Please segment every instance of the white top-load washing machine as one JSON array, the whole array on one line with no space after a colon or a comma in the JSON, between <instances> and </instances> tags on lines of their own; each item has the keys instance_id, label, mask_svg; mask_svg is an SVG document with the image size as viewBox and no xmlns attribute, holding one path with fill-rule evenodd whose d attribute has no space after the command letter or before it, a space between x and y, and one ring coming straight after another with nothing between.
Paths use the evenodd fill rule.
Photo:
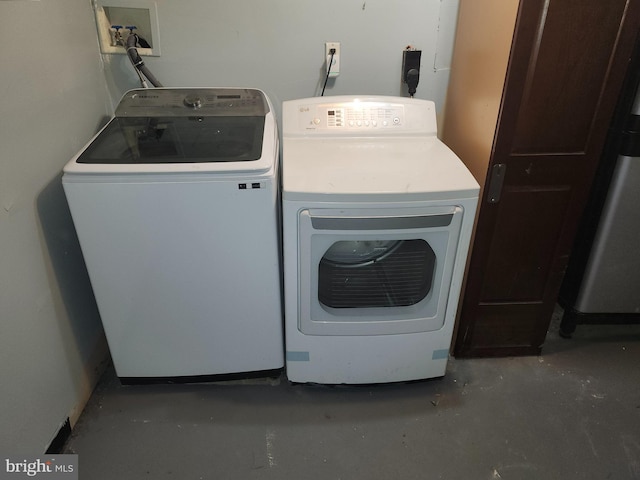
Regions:
<instances>
[{"instance_id":1,"label":"white top-load washing machine","mask_svg":"<svg viewBox=\"0 0 640 480\"><path fill-rule=\"evenodd\" d=\"M278 132L272 105L260 90L228 88L183 89L136 89L125 94L112 119L65 168L62 180L100 312L117 374L124 381L138 381L144 378L188 377L270 371L284 367L279 232Z\"/></svg>"},{"instance_id":2,"label":"white top-load washing machine","mask_svg":"<svg viewBox=\"0 0 640 480\"><path fill-rule=\"evenodd\" d=\"M480 187L457 156L438 139L434 103L422 100L379 96L349 97L315 97L283 103L283 233L284 253L286 370L289 381L334 384L355 384L403 381L444 376Z\"/></svg>"}]
</instances>

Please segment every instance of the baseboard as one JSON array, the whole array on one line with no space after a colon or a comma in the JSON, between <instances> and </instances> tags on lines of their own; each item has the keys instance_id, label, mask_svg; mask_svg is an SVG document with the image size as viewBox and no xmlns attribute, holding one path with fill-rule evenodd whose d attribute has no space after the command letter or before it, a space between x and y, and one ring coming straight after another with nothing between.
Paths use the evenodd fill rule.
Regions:
<instances>
[{"instance_id":1,"label":"baseboard","mask_svg":"<svg viewBox=\"0 0 640 480\"><path fill-rule=\"evenodd\" d=\"M78 379L79 389L78 400L69 413L69 419L71 428L73 428L77 422L92 394L98 382L110 364L110 356L106 339L103 335L99 340L85 366L82 378Z\"/></svg>"},{"instance_id":2,"label":"baseboard","mask_svg":"<svg viewBox=\"0 0 640 480\"><path fill-rule=\"evenodd\" d=\"M63 424L49 445L45 452L46 455L60 454L66 442L71 435L72 431L70 421L68 416L66 420Z\"/></svg>"},{"instance_id":3,"label":"baseboard","mask_svg":"<svg viewBox=\"0 0 640 480\"><path fill-rule=\"evenodd\" d=\"M77 380L79 386L77 394L77 401L72 407L67 417L60 425L58 431L54 433L53 437L45 451L45 454L60 454L71 434L73 429L90 398L98 382L106 370L110 363L110 359L108 347L105 337L101 336L98 340L89 358L85 364L82 373Z\"/></svg>"}]
</instances>

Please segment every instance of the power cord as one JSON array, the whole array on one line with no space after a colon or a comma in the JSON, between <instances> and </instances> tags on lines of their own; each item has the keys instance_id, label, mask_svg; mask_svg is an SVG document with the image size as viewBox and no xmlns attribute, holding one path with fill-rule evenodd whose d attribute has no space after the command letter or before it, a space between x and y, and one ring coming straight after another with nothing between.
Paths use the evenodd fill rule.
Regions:
<instances>
[{"instance_id":1,"label":"power cord","mask_svg":"<svg viewBox=\"0 0 640 480\"><path fill-rule=\"evenodd\" d=\"M327 84L331 69L333 62L334 56L336 52L336 48L331 48L330 51L330 57L328 61L328 64L327 71L322 90L321 96L324 96L325 89Z\"/></svg>"},{"instance_id":2,"label":"power cord","mask_svg":"<svg viewBox=\"0 0 640 480\"><path fill-rule=\"evenodd\" d=\"M419 70L412 68L407 72L405 81L406 81L408 88L408 93L412 99L416 92L419 81Z\"/></svg>"}]
</instances>

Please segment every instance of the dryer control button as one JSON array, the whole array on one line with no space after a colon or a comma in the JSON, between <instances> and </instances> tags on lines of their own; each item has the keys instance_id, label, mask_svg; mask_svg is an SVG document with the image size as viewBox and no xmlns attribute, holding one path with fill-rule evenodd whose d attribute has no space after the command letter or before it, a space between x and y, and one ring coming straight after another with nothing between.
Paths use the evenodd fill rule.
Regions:
<instances>
[{"instance_id":1,"label":"dryer control button","mask_svg":"<svg viewBox=\"0 0 640 480\"><path fill-rule=\"evenodd\" d=\"M313 122L315 125L319 125L321 121L320 118L314 118Z\"/></svg>"},{"instance_id":2,"label":"dryer control button","mask_svg":"<svg viewBox=\"0 0 640 480\"><path fill-rule=\"evenodd\" d=\"M400 123L400 118L398 117L394 117L393 122L393 123L397 125L398 124Z\"/></svg>"}]
</instances>

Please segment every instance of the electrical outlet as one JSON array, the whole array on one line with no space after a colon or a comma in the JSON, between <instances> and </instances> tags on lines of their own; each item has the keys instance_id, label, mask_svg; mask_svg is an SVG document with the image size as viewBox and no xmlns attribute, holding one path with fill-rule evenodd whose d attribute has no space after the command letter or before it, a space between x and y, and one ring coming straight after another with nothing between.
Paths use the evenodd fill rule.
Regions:
<instances>
[{"instance_id":1,"label":"electrical outlet","mask_svg":"<svg viewBox=\"0 0 640 480\"><path fill-rule=\"evenodd\" d=\"M410 70L416 70L418 73L420 70L421 50L411 49L407 49L403 51L402 64L402 79L404 83L408 83L408 74Z\"/></svg>"},{"instance_id":2,"label":"electrical outlet","mask_svg":"<svg viewBox=\"0 0 640 480\"><path fill-rule=\"evenodd\" d=\"M338 77L340 70L340 42L325 42L325 60L327 71L330 66L329 78ZM335 52L332 60L331 57L331 50L335 48ZM330 60L332 65L329 65Z\"/></svg>"},{"instance_id":3,"label":"electrical outlet","mask_svg":"<svg viewBox=\"0 0 640 480\"><path fill-rule=\"evenodd\" d=\"M421 51L408 46L403 52L402 69L402 81L407 84L408 93L412 98L416 92L420 74L420 67Z\"/></svg>"}]
</instances>

